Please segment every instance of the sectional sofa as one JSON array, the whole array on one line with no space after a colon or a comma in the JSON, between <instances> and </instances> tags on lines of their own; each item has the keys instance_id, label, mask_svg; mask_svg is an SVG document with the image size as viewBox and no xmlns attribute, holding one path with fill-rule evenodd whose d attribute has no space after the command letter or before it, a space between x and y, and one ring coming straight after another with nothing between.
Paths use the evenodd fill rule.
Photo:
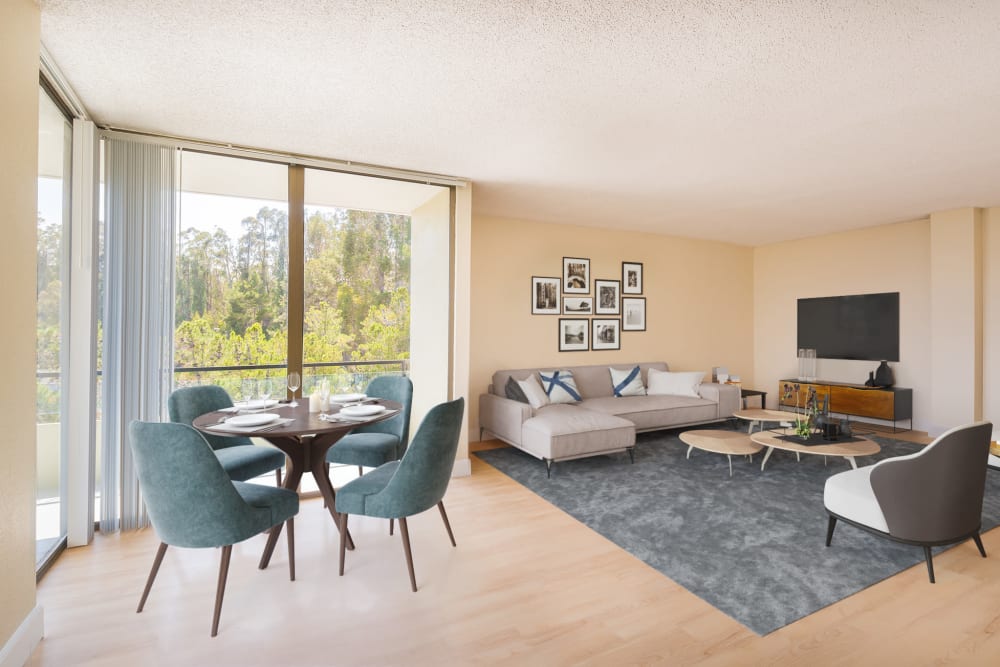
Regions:
<instances>
[{"instance_id":1,"label":"sectional sofa","mask_svg":"<svg viewBox=\"0 0 1000 667\"><path fill-rule=\"evenodd\" d=\"M736 386L705 382L696 385L688 395L667 394L616 396L610 369L625 371L638 366L644 386L649 387L649 370L669 371L665 361L633 364L597 365L566 367L560 369L525 369L501 370L494 373L488 392L480 396L479 409L480 437L487 433L544 461L550 473L553 462L601 454L628 452L634 461L633 451L637 432L710 423L727 419L740 408L740 391ZM508 397L508 377L520 382L541 373L550 374L555 370L572 373L581 400L571 403L558 403L535 407Z\"/></svg>"}]
</instances>

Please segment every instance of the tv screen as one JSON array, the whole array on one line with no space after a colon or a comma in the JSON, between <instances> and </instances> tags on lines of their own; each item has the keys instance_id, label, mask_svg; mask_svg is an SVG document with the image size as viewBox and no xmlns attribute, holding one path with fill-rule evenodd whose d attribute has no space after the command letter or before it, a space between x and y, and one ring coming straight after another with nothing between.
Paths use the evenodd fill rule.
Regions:
<instances>
[{"instance_id":1,"label":"tv screen","mask_svg":"<svg viewBox=\"0 0 1000 667\"><path fill-rule=\"evenodd\" d=\"M899 292L798 299L797 336L797 348L815 348L817 358L899 361Z\"/></svg>"}]
</instances>

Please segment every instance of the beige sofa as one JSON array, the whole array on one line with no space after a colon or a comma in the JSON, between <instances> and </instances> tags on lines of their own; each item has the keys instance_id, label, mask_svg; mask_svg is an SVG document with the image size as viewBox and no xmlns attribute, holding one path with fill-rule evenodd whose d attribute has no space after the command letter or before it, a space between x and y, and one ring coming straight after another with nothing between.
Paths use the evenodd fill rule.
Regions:
<instances>
[{"instance_id":1,"label":"beige sofa","mask_svg":"<svg viewBox=\"0 0 1000 667\"><path fill-rule=\"evenodd\" d=\"M636 433L647 431L715 422L729 418L740 406L740 392L737 386L703 382L698 389L699 396L654 395L615 397L608 365L562 367L572 372L583 401L572 404L553 404L534 409L529 404L506 398L505 387L508 377L520 380L549 368L505 370L495 372L488 393L480 395L479 411L480 437L488 433L544 461L550 472L552 462L608 453L628 452L632 460ZM650 368L666 371L669 367L663 362L611 365L617 369L630 369L639 364L644 385L648 386L648 372Z\"/></svg>"}]
</instances>

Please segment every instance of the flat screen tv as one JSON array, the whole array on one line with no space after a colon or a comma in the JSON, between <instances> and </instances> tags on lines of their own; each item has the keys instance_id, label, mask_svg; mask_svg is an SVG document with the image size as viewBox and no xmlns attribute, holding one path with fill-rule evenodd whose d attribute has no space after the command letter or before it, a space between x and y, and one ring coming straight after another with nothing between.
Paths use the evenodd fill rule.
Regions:
<instances>
[{"instance_id":1,"label":"flat screen tv","mask_svg":"<svg viewBox=\"0 0 1000 667\"><path fill-rule=\"evenodd\" d=\"M815 348L817 358L899 361L899 292L798 299L797 318L797 348Z\"/></svg>"}]
</instances>

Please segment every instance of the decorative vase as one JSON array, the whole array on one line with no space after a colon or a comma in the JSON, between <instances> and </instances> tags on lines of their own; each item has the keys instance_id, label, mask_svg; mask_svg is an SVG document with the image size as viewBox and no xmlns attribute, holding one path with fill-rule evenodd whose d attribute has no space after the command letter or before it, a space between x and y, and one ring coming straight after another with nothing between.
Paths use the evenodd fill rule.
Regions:
<instances>
[{"instance_id":1,"label":"decorative vase","mask_svg":"<svg viewBox=\"0 0 1000 667\"><path fill-rule=\"evenodd\" d=\"M874 371L870 371L868 380L863 384L868 387L872 387L876 386L875 380L874 377Z\"/></svg>"},{"instance_id":2,"label":"decorative vase","mask_svg":"<svg viewBox=\"0 0 1000 667\"><path fill-rule=\"evenodd\" d=\"M875 372L874 381L876 386L885 387L890 387L894 384L892 371L885 360L883 360Z\"/></svg>"}]
</instances>

